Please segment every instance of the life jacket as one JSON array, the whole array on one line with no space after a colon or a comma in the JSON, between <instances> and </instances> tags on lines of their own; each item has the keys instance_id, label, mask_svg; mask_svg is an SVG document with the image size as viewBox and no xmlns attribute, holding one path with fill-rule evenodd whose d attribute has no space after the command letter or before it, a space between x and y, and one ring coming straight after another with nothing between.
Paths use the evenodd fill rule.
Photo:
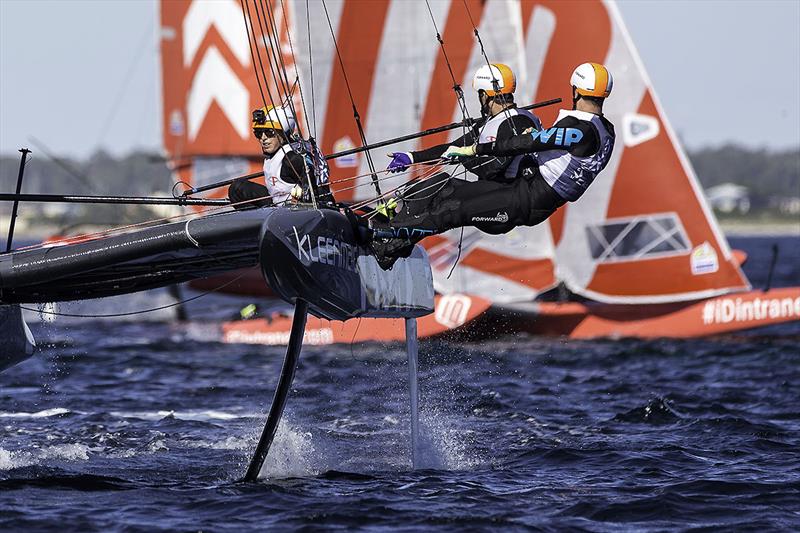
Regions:
<instances>
[{"instance_id":1,"label":"life jacket","mask_svg":"<svg viewBox=\"0 0 800 533\"><path fill-rule=\"evenodd\" d=\"M315 194L318 200L329 203L333 203L334 199L330 189L329 177L330 173L329 167L326 160L313 138L309 140L302 139L291 144L292 150L302 155L307 169L313 169L313 174L315 178ZM304 194L303 201L308 202L312 200L306 181L303 184Z\"/></svg>"},{"instance_id":2,"label":"life jacket","mask_svg":"<svg viewBox=\"0 0 800 533\"><path fill-rule=\"evenodd\" d=\"M290 152L294 152L303 156L303 163L297 169L289 169L292 174L296 171L299 176L299 181L304 193L301 201L310 202L311 198L308 185L308 169L312 169L315 177L316 192L317 196L324 195L323 201L332 202L329 186L329 169L326 161L314 143L304 140L284 145L270 158L264 160L264 170L265 182L273 202L277 204L285 202L289 198L292 188L297 184L284 181L281 176L282 169L286 155Z\"/></svg>"},{"instance_id":3,"label":"life jacket","mask_svg":"<svg viewBox=\"0 0 800 533\"><path fill-rule=\"evenodd\" d=\"M583 194L601 170L607 165L610 160L615 140L613 130L609 132L599 115L582 111L572 110L560 110L555 124L569 116L591 123L597 131L600 139L599 148L594 154L583 157L575 156L565 150L549 150L535 153L539 172L547 183L563 198L568 201L575 201Z\"/></svg>"},{"instance_id":4,"label":"life jacket","mask_svg":"<svg viewBox=\"0 0 800 533\"><path fill-rule=\"evenodd\" d=\"M266 186L274 204L279 204L284 203L290 197L291 191L295 184L282 180L281 173L283 163L286 153L293 151L291 145L283 144L271 158L265 158L264 163L264 177ZM296 169L302 179L305 175L305 167Z\"/></svg>"},{"instance_id":5,"label":"life jacket","mask_svg":"<svg viewBox=\"0 0 800 533\"><path fill-rule=\"evenodd\" d=\"M533 122L532 127L537 130L542 128L539 118L529 111L516 108L509 108L492 117L479 129L478 143L488 143L496 140L499 128L506 120L514 116L519 115L525 116ZM513 158L511 162L506 168L503 176L510 179L516 178L520 169L520 163L526 158L530 158L529 154L521 154ZM522 134L523 130L516 132L512 132L512 134Z\"/></svg>"}]
</instances>

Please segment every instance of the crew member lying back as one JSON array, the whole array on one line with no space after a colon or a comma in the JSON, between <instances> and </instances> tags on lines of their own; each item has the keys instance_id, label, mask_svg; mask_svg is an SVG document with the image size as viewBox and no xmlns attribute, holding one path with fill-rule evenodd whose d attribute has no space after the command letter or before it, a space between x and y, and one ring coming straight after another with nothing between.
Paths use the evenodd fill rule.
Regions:
<instances>
[{"instance_id":1,"label":"crew member lying back","mask_svg":"<svg viewBox=\"0 0 800 533\"><path fill-rule=\"evenodd\" d=\"M583 63L572 74L573 110L561 110L555 124L550 129L534 130L503 140L463 147L452 146L443 154L443 158L463 160L478 156L493 155L504 156L532 154L536 161L535 171L523 175L509 183L482 180L471 182L451 178L445 174L421 181L404 191L402 208L389 223L375 223L375 252L384 267L390 266L394 258L408 254L412 245L427 236L464 226L473 226L489 234L503 234L520 225L532 226L543 222L567 201L575 201L582 195L611 158L615 137L613 125L602 115L603 100L611 93L613 79L604 66L594 63Z\"/></svg>"}]
</instances>

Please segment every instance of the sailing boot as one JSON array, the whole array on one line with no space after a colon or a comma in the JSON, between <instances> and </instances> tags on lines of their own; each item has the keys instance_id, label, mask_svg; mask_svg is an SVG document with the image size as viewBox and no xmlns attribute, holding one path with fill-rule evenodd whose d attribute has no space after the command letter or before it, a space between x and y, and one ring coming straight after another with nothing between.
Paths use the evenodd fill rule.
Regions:
<instances>
[{"instance_id":1,"label":"sailing boot","mask_svg":"<svg viewBox=\"0 0 800 533\"><path fill-rule=\"evenodd\" d=\"M372 218L370 221L370 229L372 233L372 241L370 245L372 251L377 261L383 270L390 270L398 258L402 258L409 257L413 251L415 241L407 238L398 238L395 230L386 223Z\"/></svg>"},{"instance_id":2,"label":"sailing boot","mask_svg":"<svg viewBox=\"0 0 800 533\"><path fill-rule=\"evenodd\" d=\"M371 228L367 219L356 214L350 208L345 206L346 207L340 207L340 212L345 215L350 224L357 243L361 245L368 246L371 244L373 237L373 233Z\"/></svg>"}]
</instances>

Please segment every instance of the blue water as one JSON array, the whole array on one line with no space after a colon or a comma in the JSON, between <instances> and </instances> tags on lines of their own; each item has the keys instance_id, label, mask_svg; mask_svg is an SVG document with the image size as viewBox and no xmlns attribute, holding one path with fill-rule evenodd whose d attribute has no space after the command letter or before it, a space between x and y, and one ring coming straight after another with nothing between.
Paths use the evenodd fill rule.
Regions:
<instances>
[{"instance_id":1,"label":"blue water","mask_svg":"<svg viewBox=\"0 0 800 533\"><path fill-rule=\"evenodd\" d=\"M304 349L283 422L259 483L240 483L263 423L283 354L282 348L197 343L170 323L59 321L33 324L34 334L47 344L36 357L0 375L0 530L207 530L349 528L420 530L515 529L614 531L621 530L799 530L800 513L800 323L702 340L573 341L517 336L481 343L421 342L420 363L421 469L412 470L406 358L400 347L369 344ZM731 239L751 255L746 270L756 286L765 283L773 238ZM800 284L799 239L783 239L772 286Z\"/></svg>"}]
</instances>

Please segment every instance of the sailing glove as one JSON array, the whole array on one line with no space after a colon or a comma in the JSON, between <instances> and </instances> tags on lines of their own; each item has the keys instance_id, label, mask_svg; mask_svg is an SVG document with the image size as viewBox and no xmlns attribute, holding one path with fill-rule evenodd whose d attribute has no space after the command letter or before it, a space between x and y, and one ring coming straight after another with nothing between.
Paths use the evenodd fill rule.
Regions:
<instances>
[{"instance_id":1,"label":"sailing glove","mask_svg":"<svg viewBox=\"0 0 800 533\"><path fill-rule=\"evenodd\" d=\"M304 191L300 184L293 186L290 192L290 196L293 203L296 203L301 201L303 197Z\"/></svg>"},{"instance_id":2,"label":"sailing glove","mask_svg":"<svg viewBox=\"0 0 800 533\"><path fill-rule=\"evenodd\" d=\"M472 157L476 155L476 145L471 145L465 147L449 146L446 151L442 155L442 159L458 160L467 158Z\"/></svg>"},{"instance_id":3,"label":"sailing glove","mask_svg":"<svg viewBox=\"0 0 800 533\"><path fill-rule=\"evenodd\" d=\"M402 172L407 170L408 166L413 163L413 157L410 153L406 152L395 152L388 154L388 157L391 157L392 159L387 168L388 172Z\"/></svg>"},{"instance_id":4,"label":"sailing glove","mask_svg":"<svg viewBox=\"0 0 800 533\"><path fill-rule=\"evenodd\" d=\"M391 198L385 202L379 202L376 206L375 211L382 215L390 220L396 215L396 211L398 206L397 200L395 198Z\"/></svg>"}]
</instances>

